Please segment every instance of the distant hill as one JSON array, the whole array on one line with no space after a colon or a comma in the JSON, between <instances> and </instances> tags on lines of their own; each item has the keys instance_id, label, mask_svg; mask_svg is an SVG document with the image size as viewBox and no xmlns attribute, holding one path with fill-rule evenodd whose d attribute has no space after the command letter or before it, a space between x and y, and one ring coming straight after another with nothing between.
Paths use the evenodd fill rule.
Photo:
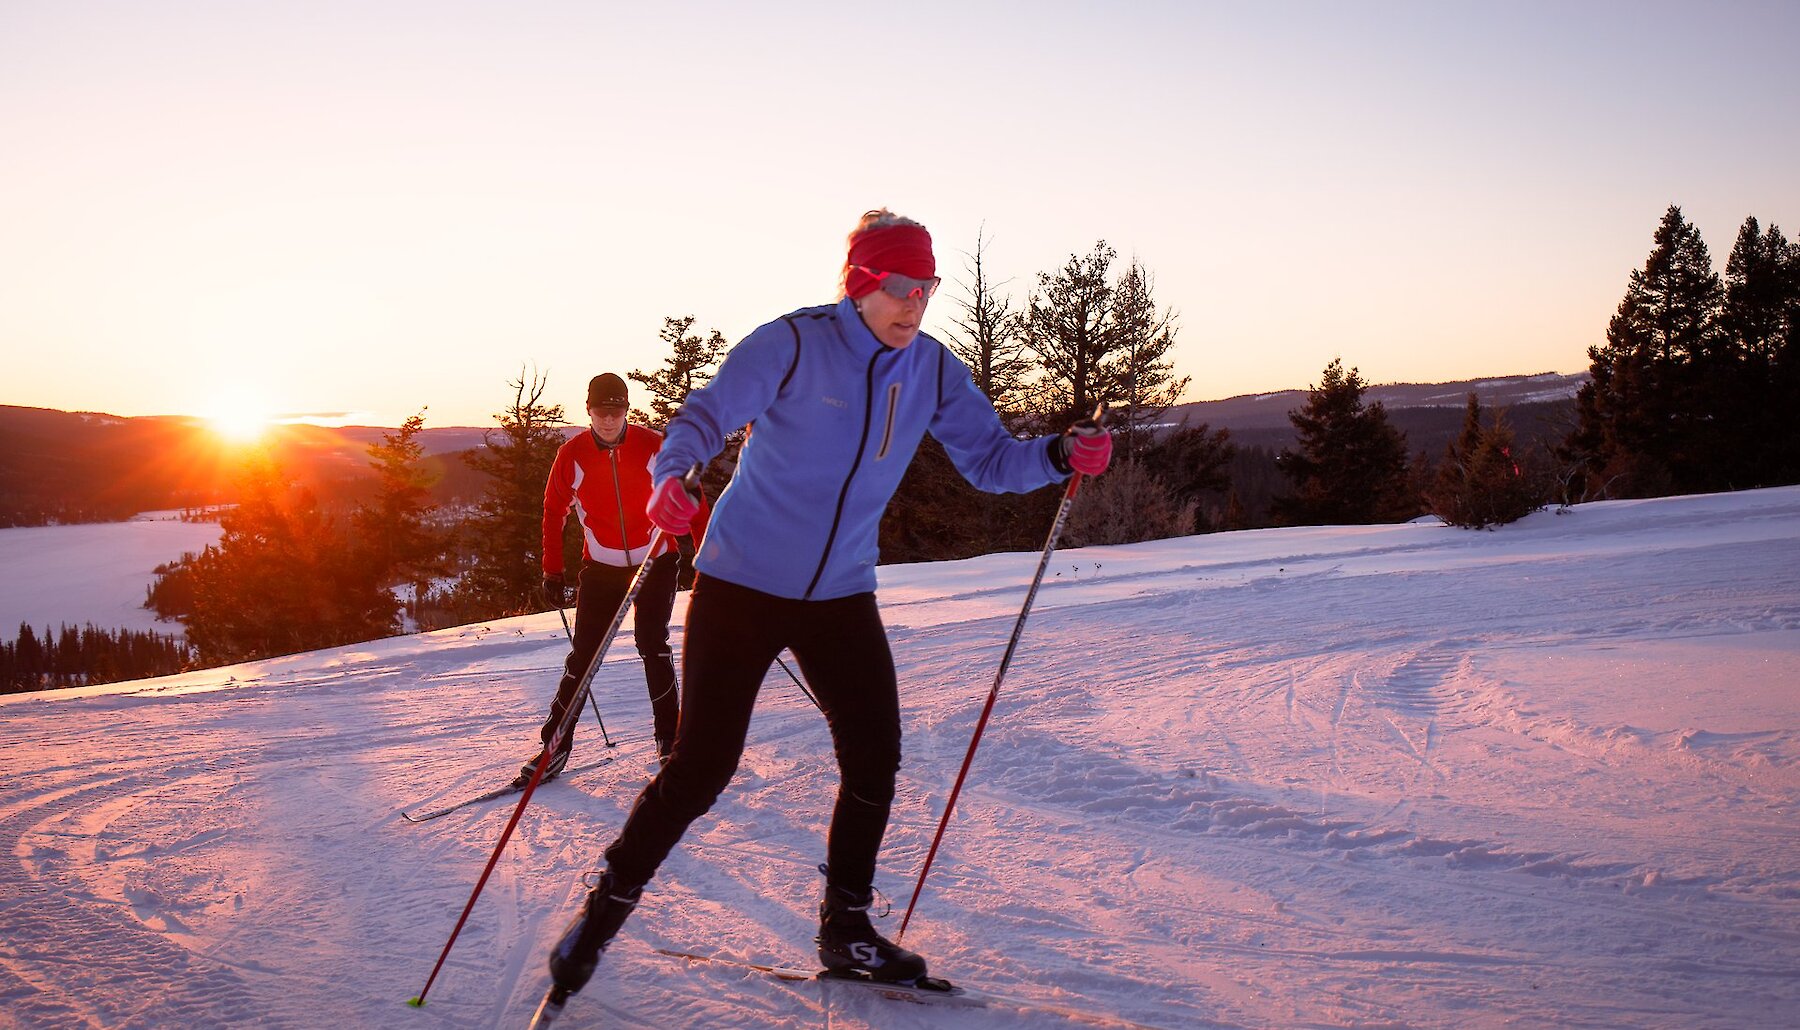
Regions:
<instances>
[{"instance_id":1,"label":"distant hill","mask_svg":"<svg viewBox=\"0 0 1800 1030\"><path fill-rule=\"evenodd\" d=\"M107 414L0 405L0 525L118 520L138 512L226 503L232 499L232 470L242 451L219 438L202 419L180 416L121 417ZM1398 384L1370 387L1364 399L1384 403L1394 425L1407 434L1408 450L1436 457L1460 428L1467 393L1476 392L1485 407L1503 407L1522 444L1562 438L1571 423L1574 394L1587 375L1543 374L1435 384ZM328 504L350 504L367 495L372 482L366 449L393 429L362 426L331 428L306 425L273 426L263 442L295 480L309 486ZM1287 414L1305 404L1307 390L1297 389L1184 404L1168 410L1166 424L1200 424L1229 429L1239 447L1278 450L1295 439ZM477 496L484 480L457 456L480 446L492 427L426 427L420 438L438 481L433 493L441 503Z\"/></svg>"},{"instance_id":2,"label":"distant hill","mask_svg":"<svg viewBox=\"0 0 1800 1030\"><path fill-rule=\"evenodd\" d=\"M0 406L0 526L51 520L96 521L124 518L138 511L204 505L223 501L231 457L215 435L196 431L191 420L154 417L124 419L105 414L64 412L48 409Z\"/></svg>"},{"instance_id":3,"label":"distant hill","mask_svg":"<svg viewBox=\"0 0 1800 1030\"><path fill-rule=\"evenodd\" d=\"M1485 409L1505 409L1507 422L1523 444L1563 438L1572 423L1574 395L1589 378L1586 372L1570 375L1553 373L1430 384L1392 384L1373 386L1364 392L1364 403L1383 403L1391 423L1407 435L1409 452L1423 450L1435 459L1460 430L1468 394L1474 392ZM1170 425L1207 423L1212 429L1227 428L1239 446L1278 449L1291 445L1296 438L1288 413L1305 406L1309 391L1300 389L1184 404L1170 408L1162 421Z\"/></svg>"},{"instance_id":4,"label":"distant hill","mask_svg":"<svg viewBox=\"0 0 1800 1030\"><path fill-rule=\"evenodd\" d=\"M120 520L142 511L199 507L232 501L234 471L246 450L219 437L203 419L183 416L118 417L110 414L0 405L0 526ZM327 505L350 504L368 495L372 482L367 447L392 430L375 427L331 428L307 425L275 425L256 446L268 449L293 479L311 488ZM439 501L472 496L480 490L480 477L454 456L482 445L484 429L468 427L426 428L422 442L439 478Z\"/></svg>"},{"instance_id":5,"label":"distant hill","mask_svg":"<svg viewBox=\"0 0 1800 1030\"><path fill-rule=\"evenodd\" d=\"M497 431L498 427L481 428L477 427L426 427L419 436L425 455L453 454L483 446L487 434ZM357 426L349 426L332 430L348 441L354 443L360 450L379 442L384 434L394 432L391 428ZM572 426L565 431L572 436L584 427Z\"/></svg>"}]
</instances>

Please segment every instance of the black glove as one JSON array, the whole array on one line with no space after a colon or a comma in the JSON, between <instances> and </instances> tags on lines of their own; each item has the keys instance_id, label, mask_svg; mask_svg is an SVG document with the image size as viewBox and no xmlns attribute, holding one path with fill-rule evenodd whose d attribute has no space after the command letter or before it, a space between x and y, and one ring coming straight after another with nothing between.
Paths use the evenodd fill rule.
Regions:
<instances>
[{"instance_id":1,"label":"black glove","mask_svg":"<svg viewBox=\"0 0 1800 1030\"><path fill-rule=\"evenodd\" d=\"M565 607L566 590L564 576L561 572L545 574L542 581L542 597L547 606L559 609Z\"/></svg>"}]
</instances>

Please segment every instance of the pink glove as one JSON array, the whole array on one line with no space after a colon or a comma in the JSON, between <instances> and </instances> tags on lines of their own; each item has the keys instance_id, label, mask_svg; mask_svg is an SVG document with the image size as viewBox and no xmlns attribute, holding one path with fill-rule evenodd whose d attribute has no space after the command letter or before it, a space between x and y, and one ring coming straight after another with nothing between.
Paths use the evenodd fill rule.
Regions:
<instances>
[{"instance_id":1,"label":"pink glove","mask_svg":"<svg viewBox=\"0 0 1800 1030\"><path fill-rule=\"evenodd\" d=\"M689 533L693 519L699 514L699 504L685 489L679 477L669 476L656 485L646 508L646 513L652 523L670 535L677 536Z\"/></svg>"},{"instance_id":2,"label":"pink glove","mask_svg":"<svg viewBox=\"0 0 1800 1030\"><path fill-rule=\"evenodd\" d=\"M1071 427L1069 434L1064 439L1068 464L1074 471L1086 476L1095 476L1105 471L1109 464L1112 451L1112 437L1106 430L1090 421L1085 420Z\"/></svg>"}]
</instances>

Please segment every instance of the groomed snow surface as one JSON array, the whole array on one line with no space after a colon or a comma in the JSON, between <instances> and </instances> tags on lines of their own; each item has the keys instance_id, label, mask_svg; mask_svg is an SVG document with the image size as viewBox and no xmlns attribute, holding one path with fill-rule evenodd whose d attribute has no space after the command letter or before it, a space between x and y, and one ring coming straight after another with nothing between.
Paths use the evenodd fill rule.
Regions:
<instances>
[{"instance_id":1,"label":"groomed snow surface","mask_svg":"<svg viewBox=\"0 0 1800 1030\"><path fill-rule=\"evenodd\" d=\"M1800 1026L1800 488L1729 495L1591 504L1484 533L1421 525L1257 531L1058 553L906 941L943 975L991 990L1161 1027ZM540 790L422 1009L410 1009L512 808L502 801L414 827L399 817L503 782L528 754L564 650L560 622L547 614L174 677L0 700L0 1025L28 1027L522 1027L545 986L544 958L649 770L648 709L636 656L617 646L597 685L617 760ZM1091 1025L1036 1011L926 1007L655 955L662 946L798 965L811 962L824 826L836 783L824 721L778 668L768 678L738 779L667 863L562 1026L1002 1028ZM881 597L900 670L908 751L880 879L900 918L1036 562L1030 554L883 569ZM577 740L577 763L604 751L590 717Z\"/></svg>"}]
</instances>

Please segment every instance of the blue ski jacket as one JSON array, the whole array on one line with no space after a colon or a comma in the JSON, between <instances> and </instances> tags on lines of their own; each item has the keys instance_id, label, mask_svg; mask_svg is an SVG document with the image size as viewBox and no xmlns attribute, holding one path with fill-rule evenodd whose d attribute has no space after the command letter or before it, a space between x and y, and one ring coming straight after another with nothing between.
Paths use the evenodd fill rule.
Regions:
<instances>
[{"instance_id":1,"label":"blue ski jacket","mask_svg":"<svg viewBox=\"0 0 1800 1030\"><path fill-rule=\"evenodd\" d=\"M734 477L717 501L695 564L700 573L789 599L827 600L872 591L876 585L879 522L926 431L943 445L958 471L973 485L988 492L1026 492L1066 478L1051 457L1055 437L1017 440L1007 432L965 365L941 343L923 332L903 350L886 347L868 330L850 299L831 305L801 309L758 328L733 348L709 384L691 393L669 426L652 470L656 483L715 457L732 431L751 425Z\"/></svg>"}]
</instances>

